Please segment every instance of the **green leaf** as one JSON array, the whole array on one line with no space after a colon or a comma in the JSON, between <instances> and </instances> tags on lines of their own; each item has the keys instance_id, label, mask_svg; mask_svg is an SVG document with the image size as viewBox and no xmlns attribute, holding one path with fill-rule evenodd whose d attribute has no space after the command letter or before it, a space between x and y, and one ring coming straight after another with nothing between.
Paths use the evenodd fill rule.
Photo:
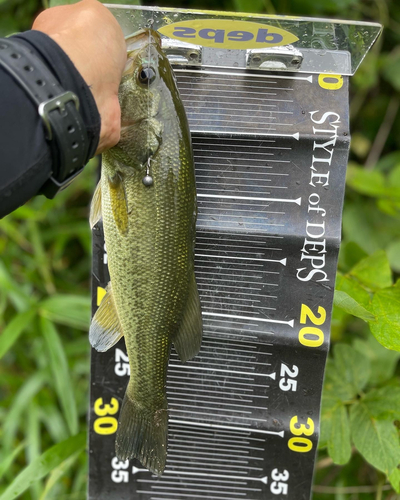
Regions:
<instances>
[{"instance_id":1,"label":"green leaf","mask_svg":"<svg viewBox=\"0 0 400 500\"><path fill-rule=\"evenodd\" d=\"M383 214L376 209L376 201L365 200L357 200L347 204L343 213L343 233L346 240L355 242L365 251L369 254L386 247L392 241L394 237L398 237L399 231L399 221L394 218Z\"/></svg>"},{"instance_id":2,"label":"green leaf","mask_svg":"<svg viewBox=\"0 0 400 500\"><path fill-rule=\"evenodd\" d=\"M400 165L400 151L394 151L392 152L387 154L381 157L378 161L376 165L376 168L385 172L389 172L391 171L399 165Z\"/></svg>"},{"instance_id":3,"label":"green leaf","mask_svg":"<svg viewBox=\"0 0 400 500\"><path fill-rule=\"evenodd\" d=\"M10 298L19 312L26 311L30 306L30 299L25 292L20 284L15 281L10 274L2 262L0 262L0 287L3 291L7 291Z\"/></svg>"},{"instance_id":4,"label":"green leaf","mask_svg":"<svg viewBox=\"0 0 400 500\"><path fill-rule=\"evenodd\" d=\"M398 91L400 91L400 50L397 46L389 55L386 56L384 64L382 68L382 74L385 79Z\"/></svg>"},{"instance_id":5,"label":"green leaf","mask_svg":"<svg viewBox=\"0 0 400 500\"><path fill-rule=\"evenodd\" d=\"M392 275L388 259L385 252L383 250L379 250L372 255L365 258L355 265L349 273L356 278L362 283L373 290L389 287L392 283Z\"/></svg>"},{"instance_id":6,"label":"green leaf","mask_svg":"<svg viewBox=\"0 0 400 500\"><path fill-rule=\"evenodd\" d=\"M334 297L334 305L339 308L350 314L366 321L370 321L375 320L375 316L366 309L347 293L339 290L335 290Z\"/></svg>"},{"instance_id":7,"label":"green leaf","mask_svg":"<svg viewBox=\"0 0 400 500\"><path fill-rule=\"evenodd\" d=\"M57 323L78 328L87 331L89 327L90 319L91 305L90 298L87 296L56 294L41 302L41 314L50 320Z\"/></svg>"},{"instance_id":8,"label":"green leaf","mask_svg":"<svg viewBox=\"0 0 400 500\"><path fill-rule=\"evenodd\" d=\"M0 336L0 360L4 355L9 350L26 328L27 326L31 324L33 318L36 313L36 311L32 309L22 313L17 314L11 321L4 330Z\"/></svg>"},{"instance_id":9,"label":"green leaf","mask_svg":"<svg viewBox=\"0 0 400 500\"><path fill-rule=\"evenodd\" d=\"M399 218L400 216L400 200L398 199L394 200L390 199L379 199L376 205L380 212L381 212L394 218Z\"/></svg>"},{"instance_id":10,"label":"green leaf","mask_svg":"<svg viewBox=\"0 0 400 500\"><path fill-rule=\"evenodd\" d=\"M21 452L24 448L26 444L25 442L21 442L10 454L7 454L0 464L0 479L1 479L8 469L13 463L15 459Z\"/></svg>"},{"instance_id":11,"label":"green leaf","mask_svg":"<svg viewBox=\"0 0 400 500\"><path fill-rule=\"evenodd\" d=\"M358 450L370 464L383 472L387 475L391 474L400 462L400 449L399 438L397 430L391 421L387 420L377 420L371 416L366 405L361 401L356 403L351 407L350 416L351 433L354 444Z\"/></svg>"},{"instance_id":12,"label":"green leaf","mask_svg":"<svg viewBox=\"0 0 400 500\"><path fill-rule=\"evenodd\" d=\"M26 435L27 446L26 455L29 463L39 456L41 451L40 446L40 429L39 416L38 409L36 404L33 399L30 403L27 409L26 421L24 426L24 430Z\"/></svg>"},{"instance_id":13,"label":"green leaf","mask_svg":"<svg viewBox=\"0 0 400 500\"><path fill-rule=\"evenodd\" d=\"M63 462L51 472L45 486L45 488L39 500L45 500L48 496L53 487L54 487L65 474L68 470L75 462L82 451L78 451Z\"/></svg>"},{"instance_id":14,"label":"green leaf","mask_svg":"<svg viewBox=\"0 0 400 500\"><path fill-rule=\"evenodd\" d=\"M67 360L62 343L54 326L49 320L41 317L41 329L46 342L47 347L49 351L50 365L53 375L55 387L71 434L76 434L78 431L78 419L75 399Z\"/></svg>"},{"instance_id":15,"label":"green leaf","mask_svg":"<svg viewBox=\"0 0 400 500\"><path fill-rule=\"evenodd\" d=\"M393 471L389 476L389 480L391 484L397 493L400 493L400 472L399 468L397 468L393 470Z\"/></svg>"},{"instance_id":16,"label":"green leaf","mask_svg":"<svg viewBox=\"0 0 400 500\"><path fill-rule=\"evenodd\" d=\"M351 400L356 394L353 384L351 384L344 378L342 374L338 369L332 358L328 358L326 366L325 378L324 383L324 393L325 397L335 398L345 402Z\"/></svg>"},{"instance_id":17,"label":"green leaf","mask_svg":"<svg viewBox=\"0 0 400 500\"><path fill-rule=\"evenodd\" d=\"M42 388L47 381L47 373L44 371L38 371L30 376L24 384L19 390L13 401L13 403L3 423L3 443L4 449L8 450L11 448L13 440L17 431L21 415L26 411L27 406L32 399Z\"/></svg>"},{"instance_id":18,"label":"green leaf","mask_svg":"<svg viewBox=\"0 0 400 500\"><path fill-rule=\"evenodd\" d=\"M346 180L347 185L351 187L362 194L363 194L375 197L381 197L386 195L385 178L381 171L373 170L367 170L363 167L359 167L353 164L349 164L347 171Z\"/></svg>"},{"instance_id":19,"label":"green leaf","mask_svg":"<svg viewBox=\"0 0 400 500\"><path fill-rule=\"evenodd\" d=\"M340 343L335 345L333 352L334 354L334 361L337 372L342 378L345 383L352 388L353 396L357 395L365 386L368 381L370 372L370 365L369 360L364 358L359 352L352 347L348 345Z\"/></svg>"},{"instance_id":20,"label":"green leaf","mask_svg":"<svg viewBox=\"0 0 400 500\"><path fill-rule=\"evenodd\" d=\"M397 419L400 420L400 387L396 386L388 386L369 391L363 399L363 404L366 406L369 413L373 418L377 418L381 420L386 419L393 421Z\"/></svg>"},{"instance_id":21,"label":"green leaf","mask_svg":"<svg viewBox=\"0 0 400 500\"><path fill-rule=\"evenodd\" d=\"M62 416L60 411L57 405L52 404L48 404L40 407L40 418L43 423L53 442L59 442L67 438L69 435L68 429L65 421Z\"/></svg>"},{"instance_id":22,"label":"green leaf","mask_svg":"<svg viewBox=\"0 0 400 500\"><path fill-rule=\"evenodd\" d=\"M353 347L367 358L370 360L371 368L369 381L369 384L376 385L381 384L390 379L393 375L400 356L400 352L393 351L385 348L377 341L373 335L368 335L366 340L356 339L353 343Z\"/></svg>"},{"instance_id":23,"label":"green leaf","mask_svg":"<svg viewBox=\"0 0 400 500\"><path fill-rule=\"evenodd\" d=\"M320 433L318 447L323 448L327 447L328 443L330 439L332 423L332 413L335 407L341 402L331 389L326 387L326 383L324 383L321 406Z\"/></svg>"},{"instance_id":24,"label":"green leaf","mask_svg":"<svg viewBox=\"0 0 400 500\"><path fill-rule=\"evenodd\" d=\"M395 187L400 188L400 163L396 165L390 171L388 175L388 183L391 187Z\"/></svg>"},{"instance_id":25,"label":"green leaf","mask_svg":"<svg viewBox=\"0 0 400 500\"><path fill-rule=\"evenodd\" d=\"M345 241L340 245L339 256L339 267L344 270L348 271L362 259L368 255L358 244L353 241Z\"/></svg>"},{"instance_id":26,"label":"green leaf","mask_svg":"<svg viewBox=\"0 0 400 500\"><path fill-rule=\"evenodd\" d=\"M357 302L362 305L365 309L370 310L371 306L371 295L366 290L356 279L349 276L345 276L340 273L337 273L336 282L335 288L340 291L347 293L351 297Z\"/></svg>"},{"instance_id":27,"label":"green leaf","mask_svg":"<svg viewBox=\"0 0 400 500\"><path fill-rule=\"evenodd\" d=\"M386 249L388 259L390 263L391 268L398 273L400 273L400 239L398 239L390 243Z\"/></svg>"},{"instance_id":28,"label":"green leaf","mask_svg":"<svg viewBox=\"0 0 400 500\"><path fill-rule=\"evenodd\" d=\"M348 462L351 456L350 425L346 407L340 401L334 408L331 414L331 424L330 435L328 443L328 452L334 463L342 465Z\"/></svg>"},{"instance_id":29,"label":"green leaf","mask_svg":"<svg viewBox=\"0 0 400 500\"><path fill-rule=\"evenodd\" d=\"M26 420L23 428L25 435L27 444L26 451L26 458L28 463L33 462L36 458L40 456L41 450L40 425L37 405L33 399L29 405L26 412ZM35 482L30 488L30 495L35 499L39 497L43 488L41 482Z\"/></svg>"},{"instance_id":30,"label":"green leaf","mask_svg":"<svg viewBox=\"0 0 400 500\"><path fill-rule=\"evenodd\" d=\"M43 279L47 293L55 293L55 287L53 282L53 278L51 264L51 260L46 253L43 243L42 239L42 235L39 229L38 223L34 220L30 219L28 222L28 226L30 235L30 240L33 247L34 253L34 258L36 263L36 267Z\"/></svg>"},{"instance_id":31,"label":"green leaf","mask_svg":"<svg viewBox=\"0 0 400 500\"><path fill-rule=\"evenodd\" d=\"M0 500L12 500L16 498L38 480L45 476L74 454L84 450L86 443L86 433L81 433L53 446L32 462L16 477L0 497Z\"/></svg>"},{"instance_id":32,"label":"green leaf","mask_svg":"<svg viewBox=\"0 0 400 500\"><path fill-rule=\"evenodd\" d=\"M359 167L354 165L349 165L347 172L346 181L348 185L360 193L366 195L373 197L392 199L394 201L400 201L400 186L398 183L397 171L386 178L380 170L368 170L363 167Z\"/></svg>"},{"instance_id":33,"label":"green leaf","mask_svg":"<svg viewBox=\"0 0 400 500\"><path fill-rule=\"evenodd\" d=\"M396 286L377 291L372 299L372 309L377 319L376 321L370 323L370 327L371 331L377 340L385 347L396 351L400 351L400 288L397 286Z\"/></svg>"}]
</instances>

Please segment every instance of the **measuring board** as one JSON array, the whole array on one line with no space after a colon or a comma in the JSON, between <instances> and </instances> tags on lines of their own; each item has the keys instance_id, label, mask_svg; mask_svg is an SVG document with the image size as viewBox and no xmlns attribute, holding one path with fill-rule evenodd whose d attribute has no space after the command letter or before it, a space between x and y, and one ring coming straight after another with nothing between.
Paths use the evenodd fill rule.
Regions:
<instances>
[{"instance_id":1,"label":"measuring board","mask_svg":"<svg viewBox=\"0 0 400 500\"><path fill-rule=\"evenodd\" d=\"M278 62L288 65L312 58L291 49L285 57L262 53L272 70L248 68L251 54L243 61L243 50L227 49L225 58L201 47L196 49L195 65L173 57L178 45L166 44L165 49L171 60L191 130L195 162L198 203L195 267L202 307L204 333L201 351L193 360L182 364L172 349L168 373L169 436L167 466L161 478L151 474L136 461L120 462L115 456L114 447L118 413L128 380L129 366L123 339L105 354L92 351L91 374L89 457L89 500L274 499L309 500L318 439L320 403L325 363L329 344L329 330L341 226L341 216L349 142L348 76L276 70ZM93 228L93 314L97 309L109 279L101 222ZM126 7L111 9L124 27ZM141 8L130 11L145 17L156 12ZM350 57L338 54L341 61L351 69ZM178 55L189 49L183 44Z\"/></svg>"}]
</instances>

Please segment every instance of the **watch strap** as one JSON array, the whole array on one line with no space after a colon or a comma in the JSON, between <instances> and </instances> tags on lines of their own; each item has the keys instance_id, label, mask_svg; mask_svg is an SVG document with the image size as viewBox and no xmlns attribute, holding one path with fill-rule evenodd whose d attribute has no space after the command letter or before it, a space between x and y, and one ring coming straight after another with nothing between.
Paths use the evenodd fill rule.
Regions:
<instances>
[{"instance_id":1,"label":"watch strap","mask_svg":"<svg viewBox=\"0 0 400 500\"><path fill-rule=\"evenodd\" d=\"M18 83L26 92L38 109L39 114L43 121L47 139L50 145L53 163L52 175L42 188L41 192L51 199L57 192L67 186L83 168L87 160L89 144L85 126L79 110L79 99L73 92L64 90L58 81L42 60L33 52L17 41L9 39L0 39L0 65L9 72Z\"/></svg>"}]
</instances>

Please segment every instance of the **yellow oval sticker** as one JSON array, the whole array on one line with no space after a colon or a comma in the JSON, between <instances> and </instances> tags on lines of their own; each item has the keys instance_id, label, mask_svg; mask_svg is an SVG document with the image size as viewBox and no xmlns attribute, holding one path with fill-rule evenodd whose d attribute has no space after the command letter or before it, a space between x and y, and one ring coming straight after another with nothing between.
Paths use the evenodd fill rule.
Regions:
<instances>
[{"instance_id":1,"label":"yellow oval sticker","mask_svg":"<svg viewBox=\"0 0 400 500\"><path fill-rule=\"evenodd\" d=\"M158 29L158 31L167 37L183 41L189 43L209 47L231 49L240 49L261 48L288 45L298 40L298 37L287 31L273 26L259 23L245 21L213 19L198 19L189 21L182 21L170 24Z\"/></svg>"}]
</instances>

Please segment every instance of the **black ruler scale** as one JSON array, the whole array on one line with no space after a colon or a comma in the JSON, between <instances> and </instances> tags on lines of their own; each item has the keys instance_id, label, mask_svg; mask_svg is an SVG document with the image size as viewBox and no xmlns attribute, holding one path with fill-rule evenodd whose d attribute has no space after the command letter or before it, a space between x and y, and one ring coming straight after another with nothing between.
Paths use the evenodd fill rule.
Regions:
<instances>
[{"instance_id":1,"label":"black ruler scale","mask_svg":"<svg viewBox=\"0 0 400 500\"><path fill-rule=\"evenodd\" d=\"M174 69L191 128L195 162L199 211L197 223L196 256L196 275L203 310L204 338L201 350L196 359L182 364L173 350L168 370L169 434L167 467L162 477L155 477L136 461L121 462L115 457L114 446L119 410L128 380L129 366L123 339L107 353L92 352L89 436L90 465L88 499L93 500L277 499L306 500L310 498L314 463L318 440L320 403L325 363L329 344L329 330L341 226L341 215L349 141L348 78L315 74L256 71L210 66L193 68L176 65ZM93 229L93 314L99 305L108 282L107 257L101 224Z\"/></svg>"}]
</instances>

